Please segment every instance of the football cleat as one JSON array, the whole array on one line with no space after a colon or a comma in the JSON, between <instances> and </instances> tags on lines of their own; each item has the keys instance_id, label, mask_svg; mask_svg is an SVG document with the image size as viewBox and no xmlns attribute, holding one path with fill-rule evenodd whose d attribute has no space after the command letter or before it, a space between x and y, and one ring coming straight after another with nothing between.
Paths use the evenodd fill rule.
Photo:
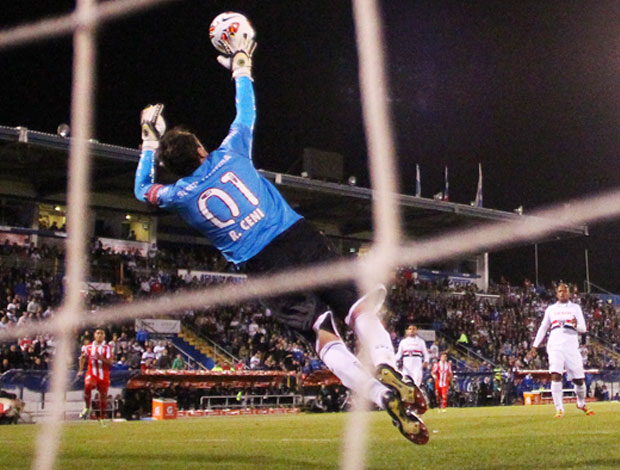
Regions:
<instances>
[{"instance_id":1,"label":"football cleat","mask_svg":"<svg viewBox=\"0 0 620 470\"><path fill-rule=\"evenodd\" d=\"M91 412L90 408L84 408L80 414L79 413L79 418L85 420L89 418Z\"/></svg>"},{"instance_id":2,"label":"football cleat","mask_svg":"<svg viewBox=\"0 0 620 470\"><path fill-rule=\"evenodd\" d=\"M99 423L102 428L104 428L108 427L108 425L107 421L103 419L99 419Z\"/></svg>"},{"instance_id":3,"label":"football cleat","mask_svg":"<svg viewBox=\"0 0 620 470\"><path fill-rule=\"evenodd\" d=\"M427 443L429 439L429 433L427 428L423 422L413 411L405 409L399 395L394 390L388 390L383 397L383 404L385 409L392 419L394 426L396 426L404 437L415 444L422 445Z\"/></svg>"},{"instance_id":4,"label":"football cleat","mask_svg":"<svg viewBox=\"0 0 620 470\"><path fill-rule=\"evenodd\" d=\"M392 367L386 364L380 364L377 368L376 375L378 380L383 384L389 387L398 393L405 408L412 411L417 415L423 415L427 410L427 403L423 393L410 377L404 376Z\"/></svg>"},{"instance_id":5,"label":"football cleat","mask_svg":"<svg viewBox=\"0 0 620 470\"><path fill-rule=\"evenodd\" d=\"M590 416L595 414L594 411L587 408L585 404L583 407L581 407L577 406L578 409L582 411L587 415L585 416Z\"/></svg>"},{"instance_id":6,"label":"football cleat","mask_svg":"<svg viewBox=\"0 0 620 470\"><path fill-rule=\"evenodd\" d=\"M563 418L564 416L564 410L562 409L557 409L555 414L554 418Z\"/></svg>"}]
</instances>

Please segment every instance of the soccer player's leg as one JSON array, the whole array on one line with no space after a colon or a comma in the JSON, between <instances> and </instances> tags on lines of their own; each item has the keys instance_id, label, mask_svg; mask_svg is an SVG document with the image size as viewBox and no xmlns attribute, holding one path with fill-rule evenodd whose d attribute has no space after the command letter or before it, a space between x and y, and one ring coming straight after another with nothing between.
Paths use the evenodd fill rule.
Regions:
<instances>
[{"instance_id":1,"label":"soccer player's leg","mask_svg":"<svg viewBox=\"0 0 620 470\"><path fill-rule=\"evenodd\" d=\"M386 288L382 285L378 286L359 299L354 299L355 292L350 289L346 292L349 301L348 312L345 318L345 322L354 332L359 341L368 349L372 363L376 367L385 364L396 370L396 359L393 345L389 334L381 322L378 314L384 302L387 292Z\"/></svg>"},{"instance_id":2,"label":"soccer player's leg","mask_svg":"<svg viewBox=\"0 0 620 470\"><path fill-rule=\"evenodd\" d=\"M447 410L448 392L449 387L447 386L440 386L437 390L437 395L438 407L440 412L446 412Z\"/></svg>"},{"instance_id":3,"label":"soccer player's leg","mask_svg":"<svg viewBox=\"0 0 620 470\"><path fill-rule=\"evenodd\" d=\"M382 407L382 396L388 389L377 381L367 372L359 361L347 348L341 338L334 321L332 312L328 310L326 304L317 292L302 292L262 300L272 312L273 317L279 322L299 333L304 340L313 345L320 358L326 365L340 380L344 386L359 393L365 392L365 397Z\"/></svg>"},{"instance_id":4,"label":"soccer player's leg","mask_svg":"<svg viewBox=\"0 0 620 470\"><path fill-rule=\"evenodd\" d=\"M549 371L551 375L551 392L554 405L556 409L555 418L561 418L564 416L563 397L563 373L565 366L564 355L562 351L558 349L559 350L548 350L549 366Z\"/></svg>"},{"instance_id":5,"label":"soccer player's leg","mask_svg":"<svg viewBox=\"0 0 620 470\"><path fill-rule=\"evenodd\" d=\"M97 380L97 389L99 393L100 398L99 403L99 418L101 422L106 418L107 404L107 398L109 386L109 383L102 380Z\"/></svg>"},{"instance_id":6,"label":"soccer player's leg","mask_svg":"<svg viewBox=\"0 0 620 470\"><path fill-rule=\"evenodd\" d=\"M406 410L398 393L384 385L367 372L361 363L347 348L341 339L334 325L331 312L326 312L317 318L314 327L317 337L316 345L319 356L326 365L341 381L346 387L358 393L363 393L367 399L373 402L380 408L385 409L392 419L393 423L405 438L417 444L424 444L428 442L429 436L428 431L422 420L413 412Z\"/></svg>"},{"instance_id":7,"label":"soccer player's leg","mask_svg":"<svg viewBox=\"0 0 620 470\"><path fill-rule=\"evenodd\" d=\"M574 379L572 380L577 399L577 403L576 405L578 409L584 412L586 416L594 415L594 411L590 409L586 406L586 392L585 377L578 379Z\"/></svg>"},{"instance_id":8,"label":"soccer player's leg","mask_svg":"<svg viewBox=\"0 0 620 470\"><path fill-rule=\"evenodd\" d=\"M405 408L404 404L397 393L390 389L383 397L383 407L391 417L394 425L397 427L403 436L415 444L422 445L427 443L429 439L429 433L426 426L419 416L412 411Z\"/></svg>"},{"instance_id":9,"label":"soccer player's leg","mask_svg":"<svg viewBox=\"0 0 620 470\"><path fill-rule=\"evenodd\" d=\"M423 372L422 367L418 367L413 371L409 374L406 374L404 370L405 375L409 375L409 376L418 387L422 387Z\"/></svg>"},{"instance_id":10,"label":"soccer player's leg","mask_svg":"<svg viewBox=\"0 0 620 470\"><path fill-rule=\"evenodd\" d=\"M336 302L328 298L329 305L336 305L335 310L342 311L346 309L347 313L344 321L355 333L360 342L368 349L373 365L376 369L376 375L377 379L398 393L406 408L417 414L423 414L427 408L427 404L423 394L411 379L397 372L394 348L389 334L381 322L378 315L386 296L386 289L382 284L361 298L357 299L357 293L355 288L350 285L338 290L340 294Z\"/></svg>"},{"instance_id":11,"label":"soccer player's leg","mask_svg":"<svg viewBox=\"0 0 620 470\"><path fill-rule=\"evenodd\" d=\"M377 377L381 383L390 387L398 393L406 408L411 410L418 415L424 414L427 410L428 406L424 395L421 390L410 377L402 374L387 364L380 364L377 368Z\"/></svg>"},{"instance_id":12,"label":"soccer player's leg","mask_svg":"<svg viewBox=\"0 0 620 470\"><path fill-rule=\"evenodd\" d=\"M365 392L366 398L373 402L378 406L382 407L383 396L389 389L376 380L369 374L355 355L350 352L333 326L331 312L326 312L317 319L314 329L317 337L316 348L319 357L332 372L340 379L344 386L359 393Z\"/></svg>"},{"instance_id":13,"label":"soccer player's leg","mask_svg":"<svg viewBox=\"0 0 620 470\"><path fill-rule=\"evenodd\" d=\"M421 363L408 368L404 364L400 372L402 374L404 382L411 382L415 385L417 391L413 391L416 395L414 403L409 400L405 399L405 406L412 408L418 414L424 414L428 408L428 398L423 389L423 371Z\"/></svg>"},{"instance_id":14,"label":"soccer player's leg","mask_svg":"<svg viewBox=\"0 0 620 470\"><path fill-rule=\"evenodd\" d=\"M423 369L421 363L409 374L403 373L404 375L408 375L413 382L416 386L417 392L421 396L416 396L416 401L418 408L417 414L423 414L427 410L428 406L428 399L426 394L423 388Z\"/></svg>"},{"instance_id":15,"label":"soccer player's leg","mask_svg":"<svg viewBox=\"0 0 620 470\"><path fill-rule=\"evenodd\" d=\"M568 377L572 380L577 401L576 405L578 409L584 412L586 416L594 415L594 411L586 407L586 392L585 375L583 363L583 360L578 350L566 351L566 369Z\"/></svg>"},{"instance_id":16,"label":"soccer player's leg","mask_svg":"<svg viewBox=\"0 0 620 470\"><path fill-rule=\"evenodd\" d=\"M437 411L441 412L442 396L442 392L441 387L437 384L435 384L435 395Z\"/></svg>"},{"instance_id":17,"label":"soccer player's leg","mask_svg":"<svg viewBox=\"0 0 620 470\"><path fill-rule=\"evenodd\" d=\"M84 399L85 407L79 415L80 419L88 419L90 415L91 411L92 395L92 391L97 387L96 379L90 375L86 375L84 383Z\"/></svg>"},{"instance_id":18,"label":"soccer player's leg","mask_svg":"<svg viewBox=\"0 0 620 470\"><path fill-rule=\"evenodd\" d=\"M324 305L331 306L338 319L343 320L350 308L357 300L355 285L349 283L329 288L263 300L274 313L275 319L304 335L308 339L308 333L316 332L317 336L316 348L319 356L327 366L341 381L346 387L359 393L365 393L366 397L381 407L385 406L382 398L390 391L367 372L357 359L345 346L333 325L331 313L319 319L327 310ZM341 258L316 228L301 222L293 227L289 237L276 244L272 243L272 251L268 247L255 257L247 262L245 268L247 272L261 273L288 267L334 260ZM409 424L420 420L399 412L401 433L411 440L410 435L420 440L423 433L429 434L425 427ZM389 348L382 348L388 362L395 366L394 351L386 331ZM370 351L374 363L380 355L380 350ZM364 344L371 349L372 340ZM382 304L385 293L380 295ZM299 247L304 247L300 255Z\"/></svg>"}]
</instances>

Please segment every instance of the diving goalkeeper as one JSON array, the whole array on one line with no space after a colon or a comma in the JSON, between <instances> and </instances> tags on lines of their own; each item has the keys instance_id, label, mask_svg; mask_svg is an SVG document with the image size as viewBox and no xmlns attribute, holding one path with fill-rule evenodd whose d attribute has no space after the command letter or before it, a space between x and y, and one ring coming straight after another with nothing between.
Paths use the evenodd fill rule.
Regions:
<instances>
[{"instance_id":1,"label":"diving goalkeeper","mask_svg":"<svg viewBox=\"0 0 620 470\"><path fill-rule=\"evenodd\" d=\"M253 133L256 115L252 73L252 57L255 46L254 38L229 37L230 56L218 56L218 62L231 71L236 90L236 116L226 137L217 149L208 152L195 135L183 129L174 128L166 132L166 125L162 115L163 105L147 106L141 113L142 145L140 161L135 176L135 195L139 200L177 213L190 225L202 233L226 258L249 276L330 261L340 257L322 234L291 208L274 186L255 170L252 159ZM314 345L320 358L345 386L366 396L370 400L387 411L402 434L413 443L422 444L428 442L428 430L414 410L425 408L418 401L419 394L415 385L397 373L394 350L389 336L377 316L386 294L385 287L381 286L360 299L353 284L349 283L271 298L265 302L278 321L299 332ZM370 352L378 377L373 377L346 347L335 325L334 317L344 320ZM175 184L165 185L155 183L155 157L180 178Z\"/></svg>"}]
</instances>

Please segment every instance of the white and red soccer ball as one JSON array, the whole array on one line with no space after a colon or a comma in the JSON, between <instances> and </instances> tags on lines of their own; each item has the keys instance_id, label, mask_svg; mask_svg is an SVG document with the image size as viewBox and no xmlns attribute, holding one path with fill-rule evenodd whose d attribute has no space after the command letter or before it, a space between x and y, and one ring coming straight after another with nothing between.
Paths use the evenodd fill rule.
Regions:
<instances>
[{"instance_id":1,"label":"white and red soccer ball","mask_svg":"<svg viewBox=\"0 0 620 470\"><path fill-rule=\"evenodd\" d=\"M230 45L235 43L239 43L241 39L255 38L255 31L249 20L243 14L234 12L224 12L215 17L210 25L209 32L209 37L216 50L225 55L229 55L232 53Z\"/></svg>"}]
</instances>

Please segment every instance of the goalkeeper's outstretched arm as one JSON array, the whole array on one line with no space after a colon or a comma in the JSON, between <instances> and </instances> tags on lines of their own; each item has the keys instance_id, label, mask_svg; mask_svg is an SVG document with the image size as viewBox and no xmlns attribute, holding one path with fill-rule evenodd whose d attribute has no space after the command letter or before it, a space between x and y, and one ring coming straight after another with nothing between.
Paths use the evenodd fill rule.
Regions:
<instances>
[{"instance_id":1,"label":"goalkeeper's outstretched arm","mask_svg":"<svg viewBox=\"0 0 620 470\"><path fill-rule=\"evenodd\" d=\"M252 153L253 135L256 116L256 106L255 97L251 72L252 71L251 60L244 51L237 51L232 58L218 57L218 62L233 71L233 77L235 84L235 95L236 115L226 139L222 142L222 146L228 146L232 147L252 160ZM235 68L237 64L234 59L241 56L245 57L247 60L241 68ZM251 52L255 47L255 43L252 43ZM244 73L238 73L240 69Z\"/></svg>"},{"instance_id":2,"label":"goalkeeper's outstretched arm","mask_svg":"<svg viewBox=\"0 0 620 470\"><path fill-rule=\"evenodd\" d=\"M249 128L252 133L253 131L256 118L256 107L254 90L252 81L247 77L240 77L235 79L236 93L235 103L236 105L236 116L231 127L241 124Z\"/></svg>"},{"instance_id":3,"label":"goalkeeper's outstretched arm","mask_svg":"<svg viewBox=\"0 0 620 470\"><path fill-rule=\"evenodd\" d=\"M143 202L148 202L147 195L149 191L154 184L155 176L155 167L154 163L155 159L155 150L144 150L143 148L139 163L136 171L134 185L134 194L137 199Z\"/></svg>"},{"instance_id":4,"label":"goalkeeper's outstretched arm","mask_svg":"<svg viewBox=\"0 0 620 470\"><path fill-rule=\"evenodd\" d=\"M240 153L246 156L247 158L252 159L253 134L256 117L256 111L255 98L252 81L246 76L235 78L236 94L235 102L236 106L236 116L230 127L229 133L220 146L234 148Z\"/></svg>"},{"instance_id":5,"label":"goalkeeper's outstretched arm","mask_svg":"<svg viewBox=\"0 0 620 470\"><path fill-rule=\"evenodd\" d=\"M148 105L141 113L141 124L142 148L140 160L136 171L134 185L134 193L136 198L141 201L156 204L156 189L162 185L155 185L155 154L159 146L159 140L166 130L166 124L162 115L164 104Z\"/></svg>"}]
</instances>

